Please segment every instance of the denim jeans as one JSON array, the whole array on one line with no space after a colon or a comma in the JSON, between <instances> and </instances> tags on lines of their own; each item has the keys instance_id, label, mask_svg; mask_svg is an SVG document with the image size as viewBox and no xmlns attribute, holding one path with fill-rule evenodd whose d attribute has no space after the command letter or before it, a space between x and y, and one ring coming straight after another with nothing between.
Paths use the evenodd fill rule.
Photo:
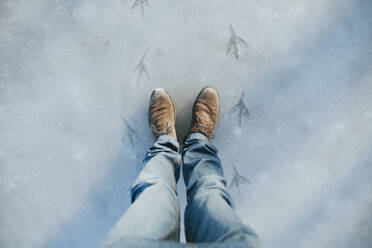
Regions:
<instances>
[{"instance_id":1,"label":"denim jeans","mask_svg":"<svg viewBox=\"0 0 372 248\"><path fill-rule=\"evenodd\" d=\"M261 247L257 236L253 230L242 222L235 213L231 197L227 191L222 166L217 154L217 150L202 133L192 133L186 138L182 154L183 174L187 190L187 204L185 212L185 228L186 244L180 244L180 207L177 197L176 186L180 173L181 156L179 152L179 143L169 135L163 135L157 138L154 144L147 152L143 168L131 189L131 198L132 204L109 233L102 246L106 248L133 247L247 247L254 248Z\"/></svg>"}]
</instances>

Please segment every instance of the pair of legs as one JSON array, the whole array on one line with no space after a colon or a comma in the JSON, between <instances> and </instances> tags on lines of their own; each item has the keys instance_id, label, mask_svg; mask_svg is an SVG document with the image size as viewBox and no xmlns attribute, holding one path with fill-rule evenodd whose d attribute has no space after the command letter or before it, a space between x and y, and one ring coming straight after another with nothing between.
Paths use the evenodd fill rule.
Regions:
<instances>
[{"instance_id":1,"label":"pair of legs","mask_svg":"<svg viewBox=\"0 0 372 248\"><path fill-rule=\"evenodd\" d=\"M175 106L165 98L158 100L160 103L154 109L150 101L149 121L152 126L155 139L153 146L147 151L143 168L131 189L131 198L132 204L110 232L104 242L102 247L177 247L181 246L200 247L214 247L218 245L225 247L260 247L258 239L255 233L239 219L234 210L231 197L227 191L222 166L215 147L209 141L218 117L218 106L208 106L218 104L212 99L202 99L194 105L192 126L190 134L185 139L181 157L179 144L176 139L172 116L172 110L168 105ZM188 244L179 244L180 232L180 206L177 198L176 185L180 174L181 162L185 184L187 189L187 206L185 212L185 233Z\"/></svg>"}]
</instances>

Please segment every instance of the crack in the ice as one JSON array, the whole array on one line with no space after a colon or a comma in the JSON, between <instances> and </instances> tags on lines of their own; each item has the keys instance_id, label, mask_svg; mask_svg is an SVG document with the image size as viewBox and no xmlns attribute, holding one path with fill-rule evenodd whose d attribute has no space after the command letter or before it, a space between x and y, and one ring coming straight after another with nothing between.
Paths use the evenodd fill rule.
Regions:
<instances>
[{"instance_id":1,"label":"crack in the ice","mask_svg":"<svg viewBox=\"0 0 372 248\"><path fill-rule=\"evenodd\" d=\"M147 54L147 50L143 55L139 62L134 69L134 71L138 71L137 83L140 83L141 79L141 77L142 79L145 75L148 80L150 78L149 73L145 64L145 61L144 63Z\"/></svg>"},{"instance_id":2,"label":"crack in the ice","mask_svg":"<svg viewBox=\"0 0 372 248\"><path fill-rule=\"evenodd\" d=\"M134 147L135 143L135 140L140 140L139 136L138 135L130 124L127 119L123 117L123 121L126 131L121 141L123 143L128 137L131 147Z\"/></svg>"}]
</instances>

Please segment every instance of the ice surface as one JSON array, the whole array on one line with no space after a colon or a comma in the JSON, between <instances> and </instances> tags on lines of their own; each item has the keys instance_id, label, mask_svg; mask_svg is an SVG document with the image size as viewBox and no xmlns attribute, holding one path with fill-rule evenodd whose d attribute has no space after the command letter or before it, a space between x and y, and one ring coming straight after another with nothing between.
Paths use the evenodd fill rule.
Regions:
<instances>
[{"instance_id":1,"label":"ice surface","mask_svg":"<svg viewBox=\"0 0 372 248\"><path fill-rule=\"evenodd\" d=\"M96 247L129 205L128 190L141 167L141 160L151 141L146 116L149 95L154 88L167 88L175 101L177 113L177 129L180 141L188 129L193 100L203 86L212 85L219 89L221 97L221 117L214 142L219 149L229 187L235 201L238 215L258 232L266 247L352 247L359 248L372 246L372 154L372 2L367 0L280 1L162 0L153 1L115 0L54 0L2 0L0 7L0 247ZM185 203L184 185L179 181L179 193L183 207Z\"/></svg>"}]
</instances>

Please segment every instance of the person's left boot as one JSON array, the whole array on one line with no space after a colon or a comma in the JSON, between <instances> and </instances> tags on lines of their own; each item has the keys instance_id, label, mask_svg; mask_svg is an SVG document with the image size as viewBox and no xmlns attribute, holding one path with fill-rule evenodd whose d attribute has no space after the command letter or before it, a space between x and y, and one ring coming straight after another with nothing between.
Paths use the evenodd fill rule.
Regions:
<instances>
[{"instance_id":1,"label":"person's left boot","mask_svg":"<svg viewBox=\"0 0 372 248\"><path fill-rule=\"evenodd\" d=\"M219 113L220 106L219 101L219 96L217 90L212 87L208 86L204 87L198 95L195 101L192 112L192 119L190 131L189 133L200 133L206 136L209 141L214 137L213 132L217 124Z\"/></svg>"},{"instance_id":2,"label":"person's left boot","mask_svg":"<svg viewBox=\"0 0 372 248\"><path fill-rule=\"evenodd\" d=\"M148 117L149 124L152 131L153 138L155 139L162 135L168 135L172 136L176 141L177 139L175 127L175 110L173 102L169 94L165 89L160 88L154 90L151 95L150 99Z\"/></svg>"}]
</instances>

